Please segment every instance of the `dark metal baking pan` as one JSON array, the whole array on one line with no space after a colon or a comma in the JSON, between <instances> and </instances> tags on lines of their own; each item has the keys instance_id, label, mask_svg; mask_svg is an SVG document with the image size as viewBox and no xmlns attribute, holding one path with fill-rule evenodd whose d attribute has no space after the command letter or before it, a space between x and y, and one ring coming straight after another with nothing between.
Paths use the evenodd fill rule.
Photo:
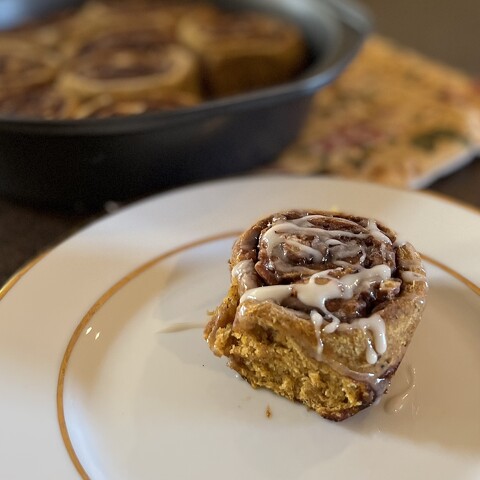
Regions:
<instances>
[{"instance_id":1,"label":"dark metal baking pan","mask_svg":"<svg viewBox=\"0 0 480 480\"><path fill-rule=\"evenodd\" d=\"M289 18L302 28L310 48L311 62L301 76L288 83L204 103L189 109L110 119L52 120L0 118L0 195L41 206L64 209L87 210L99 208L107 201L123 201L177 185L238 173L262 165L274 159L296 136L306 116L313 94L334 80L357 52L370 29L370 20L361 7L346 0L219 0L212 2L228 9L254 9L269 12Z\"/></svg>"}]
</instances>

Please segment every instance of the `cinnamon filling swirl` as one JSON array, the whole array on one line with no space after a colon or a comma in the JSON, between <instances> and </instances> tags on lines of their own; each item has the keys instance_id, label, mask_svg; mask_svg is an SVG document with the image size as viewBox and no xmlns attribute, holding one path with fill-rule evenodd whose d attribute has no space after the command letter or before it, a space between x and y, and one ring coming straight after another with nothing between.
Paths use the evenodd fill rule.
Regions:
<instances>
[{"instance_id":1,"label":"cinnamon filling swirl","mask_svg":"<svg viewBox=\"0 0 480 480\"><path fill-rule=\"evenodd\" d=\"M165 73L173 66L172 59L166 57L160 54L146 54L139 56L134 52L127 50L119 50L109 56L99 56L96 52L90 56L84 55L82 59L72 70L77 74L88 78L104 80L119 79L125 79L137 77L142 77Z\"/></svg>"},{"instance_id":2,"label":"cinnamon filling swirl","mask_svg":"<svg viewBox=\"0 0 480 480\"><path fill-rule=\"evenodd\" d=\"M20 40L5 40L0 42L0 97L4 94L44 84L50 82L56 73L57 68L53 55L45 49L38 48Z\"/></svg>"},{"instance_id":3,"label":"cinnamon filling swirl","mask_svg":"<svg viewBox=\"0 0 480 480\"><path fill-rule=\"evenodd\" d=\"M84 118L83 103L88 100L107 95L118 100L135 102L104 109L98 114L103 117L109 112L114 116L151 110L157 98L173 92L195 96L198 101L246 91L280 83L293 77L304 64L307 52L305 40L297 27L274 16L248 10L224 11L211 4L200 2L105 1L88 0L80 7L9 32L0 32L0 93L4 114L50 118L66 111L60 107L54 108L49 94L41 108L27 108L18 93L26 92L25 99L33 88L49 86L48 91L56 90L73 105L80 106L80 111L69 109L68 118ZM16 108L8 98L13 92L19 103ZM41 104L40 100L33 98L33 104Z\"/></svg>"},{"instance_id":4,"label":"cinnamon filling swirl","mask_svg":"<svg viewBox=\"0 0 480 480\"><path fill-rule=\"evenodd\" d=\"M217 13L210 16L210 22L202 25L203 30L214 38L221 38L229 40L234 40L238 38L243 39L276 40L285 38L285 33L277 22L272 22L270 18L263 16L255 15L247 13L242 15L227 13Z\"/></svg>"},{"instance_id":5,"label":"cinnamon filling swirl","mask_svg":"<svg viewBox=\"0 0 480 480\"><path fill-rule=\"evenodd\" d=\"M39 117L51 120L68 118L72 112L73 106L71 100L63 95L57 90L50 86L42 86L22 91L10 96L0 97L0 116L31 117Z\"/></svg>"},{"instance_id":6,"label":"cinnamon filling swirl","mask_svg":"<svg viewBox=\"0 0 480 480\"><path fill-rule=\"evenodd\" d=\"M168 43L172 42L171 36L157 29L146 29L139 30L135 29L106 32L96 36L91 40L80 44L75 54L76 58L95 53L109 54L116 51L121 50L135 51L140 53L145 52L149 53Z\"/></svg>"},{"instance_id":7,"label":"cinnamon filling swirl","mask_svg":"<svg viewBox=\"0 0 480 480\"><path fill-rule=\"evenodd\" d=\"M381 314L377 313L390 301L399 295L403 282L413 276L424 279L421 273L403 271L398 276L396 256L395 234L386 228L377 225L376 221L357 217L316 214L294 211L273 217L257 225L244 234L237 254L239 258L243 258L233 271L241 295L240 304L249 301L270 301L309 316L314 324L319 343L317 353L321 356L323 346L320 339L321 335L354 328L366 330L373 334L374 345L367 352L367 361L373 364L386 350L385 326Z\"/></svg>"}]
</instances>

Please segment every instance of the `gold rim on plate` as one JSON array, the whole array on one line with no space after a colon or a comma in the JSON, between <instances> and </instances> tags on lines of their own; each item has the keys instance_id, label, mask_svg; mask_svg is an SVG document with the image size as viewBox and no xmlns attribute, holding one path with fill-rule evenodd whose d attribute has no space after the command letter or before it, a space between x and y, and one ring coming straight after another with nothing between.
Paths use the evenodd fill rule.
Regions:
<instances>
[{"instance_id":1,"label":"gold rim on plate","mask_svg":"<svg viewBox=\"0 0 480 480\"><path fill-rule=\"evenodd\" d=\"M381 186L401 192L416 193L442 201L446 202L475 214L480 215L480 208L476 206L455 198L443 193L431 190L413 190L397 186L383 185L365 181L364 184L369 184ZM21 278L25 274L31 269L51 251L54 247L36 256L13 274L11 276L0 288L0 301ZM353 182L357 182L350 179L341 179L342 181ZM469 283L473 285L477 288L476 285L471 282L464 277L463 278ZM304 177L308 179L313 177ZM187 186L185 189L191 188ZM444 266L448 269L449 267Z\"/></svg>"},{"instance_id":2,"label":"gold rim on plate","mask_svg":"<svg viewBox=\"0 0 480 480\"><path fill-rule=\"evenodd\" d=\"M77 326L66 348L61 364L58 377L57 390L57 413L58 421L63 441L66 449L73 463L83 480L89 480L90 478L78 457L71 441L66 422L63 402L65 377L69 361L77 342L85 328L97 312L118 292L131 281L159 263L170 257L205 244L229 238L237 237L241 232L228 232L221 234L215 235L178 247L160 255L138 267L122 278L103 294L92 306ZM475 284L456 271L429 256L421 254L422 259L435 266L440 268L448 274L461 282L476 294L480 296L480 288Z\"/></svg>"},{"instance_id":3,"label":"gold rim on plate","mask_svg":"<svg viewBox=\"0 0 480 480\"><path fill-rule=\"evenodd\" d=\"M73 447L67 428L64 412L63 396L65 375L70 357L83 329L106 302L132 280L160 262L174 255L207 243L238 236L240 232L228 232L207 237L171 250L158 256L136 268L117 282L101 296L89 310L77 326L69 341L63 357L59 371L56 396L57 402L57 416L60 430L64 444L72 462L82 479L86 480L90 478L81 463ZM47 250L34 258L14 274L10 278L0 289L0 301L4 298L21 279L27 273L38 263L46 257L51 250ZM480 287L455 270L439 261L425 254L421 254L423 259L441 269L451 276L461 282L476 294L480 296ZM438 192L421 190L416 193L442 200L474 213L480 216L480 209L476 207ZM407 192L412 191L395 186L396 190Z\"/></svg>"}]
</instances>

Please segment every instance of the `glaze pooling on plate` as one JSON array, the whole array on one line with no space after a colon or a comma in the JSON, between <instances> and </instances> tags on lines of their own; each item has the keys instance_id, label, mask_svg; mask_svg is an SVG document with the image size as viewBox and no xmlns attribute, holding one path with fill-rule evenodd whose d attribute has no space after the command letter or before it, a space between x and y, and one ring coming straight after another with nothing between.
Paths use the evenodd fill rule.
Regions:
<instances>
[{"instance_id":1,"label":"glaze pooling on plate","mask_svg":"<svg viewBox=\"0 0 480 480\"><path fill-rule=\"evenodd\" d=\"M405 366L406 375L405 376L405 385L400 393L394 394L389 395L384 403L384 409L386 413L393 414L397 414L405 407L408 402L409 397L411 397L416 386L415 381L415 367L409 364Z\"/></svg>"}]
</instances>

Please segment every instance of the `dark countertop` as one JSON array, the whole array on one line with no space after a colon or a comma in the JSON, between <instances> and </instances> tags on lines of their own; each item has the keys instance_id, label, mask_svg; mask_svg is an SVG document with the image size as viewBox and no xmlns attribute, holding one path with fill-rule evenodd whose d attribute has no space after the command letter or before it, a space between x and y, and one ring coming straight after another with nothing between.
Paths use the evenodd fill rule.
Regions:
<instances>
[{"instance_id":1,"label":"dark countertop","mask_svg":"<svg viewBox=\"0 0 480 480\"><path fill-rule=\"evenodd\" d=\"M426 0L422 2L415 0L405 0L401 2L386 2L382 0L364 0L375 16L378 31L431 56L475 75L480 75L480 58L478 52L478 20L480 16L480 3L476 0L464 0L453 3L449 0ZM106 211L93 214L76 215L51 212L21 205L6 199L0 199L0 284L4 283L13 273L39 253L54 246L67 237L90 222L106 214ZM436 182L429 189L445 194L469 204L480 208L480 158L461 170Z\"/></svg>"}]
</instances>

